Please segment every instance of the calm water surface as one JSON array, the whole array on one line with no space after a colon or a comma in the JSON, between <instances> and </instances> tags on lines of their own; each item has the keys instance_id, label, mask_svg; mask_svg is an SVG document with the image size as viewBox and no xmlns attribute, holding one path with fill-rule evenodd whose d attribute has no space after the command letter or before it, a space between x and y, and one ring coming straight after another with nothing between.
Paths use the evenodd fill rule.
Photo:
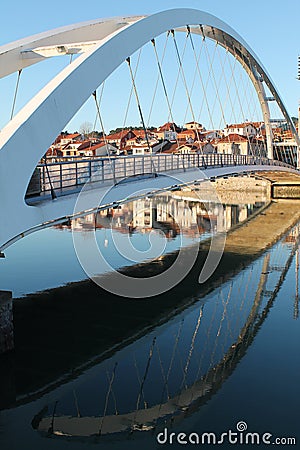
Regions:
<instances>
[{"instance_id":1,"label":"calm water surface","mask_svg":"<svg viewBox=\"0 0 300 450\"><path fill-rule=\"evenodd\" d=\"M271 433L271 443L278 437L294 437L299 441L300 378L298 272L298 246L299 224L290 230L274 245L255 258L237 254L225 255L217 272L205 287L197 283L198 267L180 284L169 292L153 298L136 300L117 297L103 291L87 279L73 251L71 230L79 234L83 242L88 239L95 228L99 244L114 268L129 267L136 271L129 253L123 254L114 250L114 241L132 245L139 253L138 263L149 261L142 269L152 270L151 261L164 244L164 253L172 255L181 246L193 245L199 237L204 241L213 233L230 229L261 208L263 204L223 205L206 204L172 196L144 201L144 205L128 204L118 209L93 215L32 235L8 249L1 271L1 288L13 290L15 299L14 307L16 352L1 358L0 427L1 449L49 449L118 448L196 447L191 444L170 443L169 433L184 434L212 432L219 436L231 429L235 433L237 422L245 422L248 432ZM160 265L169 264L167 257L160 260ZM233 448L227 441L220 448ZM156 442L159 434L161 439L165 444ZM212 448L205 442L202 448ZM245 448L240 443L235 448Z\"/></svg>"}]
</instances>

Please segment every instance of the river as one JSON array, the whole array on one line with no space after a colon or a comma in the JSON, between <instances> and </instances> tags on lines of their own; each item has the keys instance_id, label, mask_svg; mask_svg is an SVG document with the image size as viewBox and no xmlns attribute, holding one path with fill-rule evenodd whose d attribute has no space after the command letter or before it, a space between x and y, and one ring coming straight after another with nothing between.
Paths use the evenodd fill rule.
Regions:
<instances>
[{"instance_id":1,"label":"river","mask_svg":"<svg viewBox=\"0 0 300 450\"><path fill-rule=\"evenodd\" d=\"M278 216L278 204L270 205L261 201L220 204L200 201L187 192L175 192L135 201L114 209L102 211L38 232L19 241L6 251L6 258L1 261L1 289L13 290L14 306L15 351L0 358L0 449L28 449L145 448L174 448L218 445L222 448L243 448L247 440L261 446L270 443L292 444L300 441L298 418L300 404L299 299L298 295L299 263L299 226L296 212L291 211L292 222L276 224L272 218L274 236L267 232L272 214ZM78 260L74 247L74 234L79 245L88 246L93 235L110 267L130 277L150 277L171 267L182 247L189 252L201 242L196 262L185 278L167 291L143 299L116 295L88 279ZM227 243L218 268L204 284L198 284L198 276L213 236L227 233ZM112 277L106 266L96 267L102 277ZM283 204L283 208L292 210L292 205Z\"/></svg>"}]
</instances>

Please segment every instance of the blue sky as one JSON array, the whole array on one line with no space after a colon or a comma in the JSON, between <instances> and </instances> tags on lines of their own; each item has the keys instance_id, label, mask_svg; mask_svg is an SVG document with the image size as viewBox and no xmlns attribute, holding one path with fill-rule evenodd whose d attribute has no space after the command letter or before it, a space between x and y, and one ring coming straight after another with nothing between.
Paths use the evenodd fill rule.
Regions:
<instances>
[{"instance_id":1,"label":"blue sky","mask_svg":"<svg viewBox=\"0 0 300 450\"><path fill-rule=\"evenodd\" d=\"M57 0L46 3L29 0L23 3L19 0L16 2L5 2L1 7L1 26L0 45L13 41L26 36L61 26L91 19L124 15L149 14L165 9L177 7L189 7L198 9L211 13L226 22L240 34L252 48L264 64L279 91L290 114L296 116L298 104L300 97L300 81L296 80L297 72L297 57L300 52L299 30L300 2L296 0L284 0L286 2L254 0L244 3L240 0L192 0L188 1L180 0L156 0L145 2L133 0L115 0L110 2L104 1L87 0L83 2L77 2L66 0L62 2ZM0 129L7 122L8 112L11 103L15 78L11 77L6 80L0 80L0 100L1 104L0 121ZM39 72L35 69L30 72L31 85L37 84L39 79ZM21 95L18 99L17 109L21 107L26 98ZM30 87L28 87L28 96L30 97ZM85 120L83 115L80 120Z\"/></svg>"}]
</instances>

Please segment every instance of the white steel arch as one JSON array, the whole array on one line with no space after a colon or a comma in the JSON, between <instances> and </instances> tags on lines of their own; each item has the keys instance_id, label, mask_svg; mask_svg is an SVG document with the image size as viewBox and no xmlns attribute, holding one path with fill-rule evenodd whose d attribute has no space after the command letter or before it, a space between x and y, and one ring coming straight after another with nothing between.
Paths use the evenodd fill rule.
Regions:
<instances>
[{"instance_id":1,"label":"white steel arch","mask_svg":"<svg viewBox=\"0 0 300 450\"><path fill-rule=\"evenodd\" d=\"M94 21L66 27L24 39L0 48L1 67L8 67L0 73L0 77L61 52L66 53L85 51L79 57L52 80L12 119L0 133L0 199L2 208L0 222L0 248L4 248L6 243L22 232L42 223L72 214L75 200L61 199L54 203L50 202L36 206L28 206L24 199L26 190L34 168L56 137L95 90L126 58L152 39L168 30L201 24L204 34L218 41L233 53L240 52L240 60L246 61L247 70L254 84L261 102L266 122L269 120L268 107L261 84L260 76L266 81L288 122L293 126L281 99L261 62L243 39L230 27L219 19L207 13L192 9L173 9L145 17L139 17Z\"/></svg>"}]
</instances>

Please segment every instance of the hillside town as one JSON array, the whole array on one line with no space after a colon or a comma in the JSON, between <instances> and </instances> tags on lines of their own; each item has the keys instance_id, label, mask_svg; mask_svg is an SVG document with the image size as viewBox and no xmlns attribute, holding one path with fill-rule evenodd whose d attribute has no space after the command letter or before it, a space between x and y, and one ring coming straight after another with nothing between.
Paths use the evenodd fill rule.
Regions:
<instances>
[{"instance_id":1,"label":"hillside town","mask_svg":"<svg viewBox=\"0 0 300 450\"><path fill-rule=\"evenodd\" d=\"M147 129L130 127L114 130L107 134L96 132L78 132L74 133L62 132L56 139L47 151L45 156L54 162L61 159L68 159L107 156L145 155L150 153L185 154L199 153L204 154L220 153L225 154L248 155L266 156L266 131L264 122L249 122L229 124L222 130L207 130L202 124L193 121L186 123L180 128L175 122L168 122L156 128L152 127ZM272 138L275 143L286 143L286 145L293 145L293 139L292 132L279 122L274 124L272 128Z\"/></svg>"}]
</instances>

